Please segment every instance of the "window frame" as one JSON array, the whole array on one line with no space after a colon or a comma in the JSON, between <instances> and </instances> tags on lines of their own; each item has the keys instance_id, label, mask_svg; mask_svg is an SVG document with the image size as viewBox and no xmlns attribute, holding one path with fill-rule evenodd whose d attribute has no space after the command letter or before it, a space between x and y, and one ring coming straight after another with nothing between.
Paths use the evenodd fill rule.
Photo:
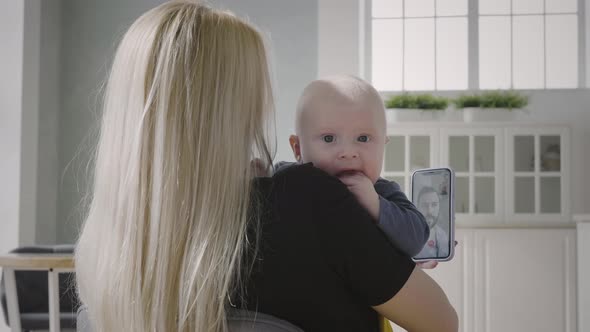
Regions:
<instances>
[{"instance_id":1,"label":"window frame","mask_svg":"<svg viewBox=\"0 0 590 332\"><path fill-rule=\"evenodd\" d=\"M485 91L489 89L480 89L479 78L479 17L509 17L511 22L511 35L512 33L512 24L514 16L530 16L530 14L491 14L479 15L479 0L467 0L467 33L468 37L467 56L468 61L467 68L467 90L444 90L436 88L436 39L435 43L435 74L435 90L429 90L378 90L383 94L393 94L403 92L445 92ZM514 88L514 68L511 67L510 74L511 78L510 89L525 91L529 90L536 91L567 91L587 89L586 56L586 14L585 0L577 0L578 34L577 38L578 54L578 83L576 88L547 88L546 72L547 72L545 55L544 81L543 88ZM361 66L361 74L367 81L372 82L372 0L361 0L360 7L361 36L363 40L360 44ZM573 14L571 13L544 13L534 15L541 15L544 19L544 26L546 26L546 16ZM511 48L511 64L512 64L514 56ZM544 28L544 36L546 41L546 29ZM402 88L405 85L402 77ZM434 19L438 18L435 11ZM545 47L545 54L548 52Z\"/></svg>"}]
</instances>

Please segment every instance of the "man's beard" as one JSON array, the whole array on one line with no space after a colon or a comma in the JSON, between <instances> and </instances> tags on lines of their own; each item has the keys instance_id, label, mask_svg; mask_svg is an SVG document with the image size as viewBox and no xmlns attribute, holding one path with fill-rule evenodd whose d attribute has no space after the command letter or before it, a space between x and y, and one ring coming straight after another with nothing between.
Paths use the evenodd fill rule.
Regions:
<instances>
[{"instance_id":1,"label":"man's beard","mask_svg":"<svg viewBox=\"0 0 590 332\"><path fill-rule=\"evenodd\" d=\"M426 219L426 221L429 227L432 228L437 224L438 220L439 219L432 216L427 216Z\"/></svg>"}]
</instances>

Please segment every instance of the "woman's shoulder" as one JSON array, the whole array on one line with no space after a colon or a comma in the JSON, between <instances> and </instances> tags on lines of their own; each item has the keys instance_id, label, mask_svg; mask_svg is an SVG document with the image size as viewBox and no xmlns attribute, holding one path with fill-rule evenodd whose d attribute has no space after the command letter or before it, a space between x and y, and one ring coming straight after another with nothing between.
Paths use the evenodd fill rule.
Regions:
<instances>
[{"instance_id":1,"label":"woman's shoulder","mask_svg":"<svg viewBox=\"0 0 590 332\"><path fill-rule=\"evenodd\" d=\"M325 195L339 192L343 194L349 193L346 187L341 181L322 170L316 167L314 167L312 163L306 163L304 164L292 164L287 167L283 167L273 175L273 183L289 190L295 190L297 189L315 193L323 197Z\"/></svg>"}]
</instances>

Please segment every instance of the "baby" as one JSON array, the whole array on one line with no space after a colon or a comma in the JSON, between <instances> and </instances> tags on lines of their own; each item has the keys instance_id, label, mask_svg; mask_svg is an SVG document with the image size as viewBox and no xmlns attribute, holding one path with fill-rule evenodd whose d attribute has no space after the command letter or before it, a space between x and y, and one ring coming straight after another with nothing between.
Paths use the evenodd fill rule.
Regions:
<instances>
[{"instance_id":1,"label":"baby","mask_svg":"<svg viewBox=\"0 0 590 332\"><path fill-rule=\"evenodd\" d=\"M358 78L350 76L337 76L314 81L305 88L297 105L296 124L296 135L292 135L289 140L296 159L299 163L310 163L341 180L375 220L377 225L386 235L392 244L408 255L413 257L421 251L429 237L430 231L425 218L407 198L397 183L388 181L379 177L382 169L385 143L387 143L385 109L378 92L368 83ZM380 316L380 331L385 332L392 331L388 321ZM281 161L275 168L276 173L293 164Z\"/></svg>"},{"instance_id":2,"label":"baby","mask_svg":"<svg viewBox=\"0 0 590 332\"><path fill-rule=\"evenodd\" d=\"M296 159L299 163L309 163L340 179L374 218L378 227L384 232L392 244L409 256L415 256L421 251L429 237L429 228L424 217L407 198L397 183L388 181L379 177L382 169L385 143L387 143L385 109L378 92L368 83L358 78L350 76L335 76L311 82L304 90L297 105L296 124L296 135L292 135L289 140ZM281 162L274 168L278 172L294 163Z\"/></svg>"}]
</instances>

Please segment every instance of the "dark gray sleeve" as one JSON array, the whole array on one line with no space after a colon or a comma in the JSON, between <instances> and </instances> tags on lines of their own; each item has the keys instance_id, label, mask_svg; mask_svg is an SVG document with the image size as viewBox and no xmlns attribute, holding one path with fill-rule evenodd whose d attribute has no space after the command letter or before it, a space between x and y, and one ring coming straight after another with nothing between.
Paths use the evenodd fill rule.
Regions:
<instances>
[{"instance_id":1,"label":"dark gray sleeve","mask_svg":"<svg viewBox=\"0 0 590 332\"><path fill-rule=\"evenodd\" d=\"M419 253L429 238L430 230L424 217L402 191L397 183L380 178L375 185L376 192L379 194L380 208L378 226L395 246L405 253L413 257Z\"/></svg>"},{"instance_id":2,"label":"dark gray sleeve","mask_svg":"<svg viewBox=\"0 0 590 332\"><path fill-rule=\"evenodd\" d=\"M280 162L275 163L274 167L273 174L278 174L276 173L281 172L293 166L299 164L295 162L282 161L278 161Z\"/></svg>"}]
</instances>

